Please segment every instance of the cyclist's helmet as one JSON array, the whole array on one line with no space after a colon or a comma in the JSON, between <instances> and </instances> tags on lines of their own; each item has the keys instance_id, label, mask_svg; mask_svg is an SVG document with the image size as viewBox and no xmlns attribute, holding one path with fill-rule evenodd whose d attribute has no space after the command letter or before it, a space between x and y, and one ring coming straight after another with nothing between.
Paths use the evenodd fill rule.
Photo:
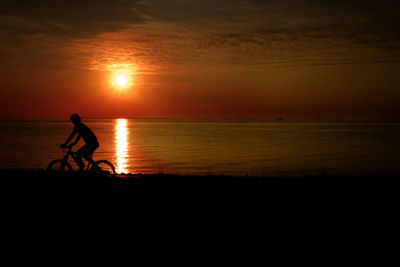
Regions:
<instances>
[{"instance_id":1,"label":"cyclist's helmet","mask_svg":"<svg viewBox=\"0 0 400 267\"><path fill-rule=\"evenodd\" d=\"M81 120L81 116L78 114L72 114L70 118L70 120L74 122L74 121L79 122Z\"/></svg>"}]
</instances>

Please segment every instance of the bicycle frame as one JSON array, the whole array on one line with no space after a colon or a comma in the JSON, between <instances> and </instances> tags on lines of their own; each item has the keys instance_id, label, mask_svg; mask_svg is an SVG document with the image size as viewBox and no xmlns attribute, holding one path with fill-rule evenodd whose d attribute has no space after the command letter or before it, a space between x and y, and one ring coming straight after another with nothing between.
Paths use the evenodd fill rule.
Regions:
<instances>
[{"instance_id":1,"label":"bicycle frame","mask_svg":"<svg viewBox=\"0 0 400 267\"><path fill-rule=\"evenodd\" d=\"M69 147L64 147L63 150L65 154L63 158L61 159L57 159L50 162L46 170L49 171L64 171L66 165L69 170L73 169L71 165L68 160L70 156L71 156L76 163L78 163L77 159L76 152L72 151L72 146L67 146ZM103 174L115 176L116 175L115 168L112 163L106 160L99 160L95 162L92 157L93 155L91 154L86 167L86 171L92 171L97 174L100 174L105 175ZM59 166L56 164L60 164L61 162L61 166L59 168L53 169L54 166Z\"/></svg>"},{"instance_id":2,"label":"bicycle frame","mask_svg":"<svg viewBox=\"0 0 400 267\"><path fill-rule=\"evenodd\" d=\"M67 146L69 147L63 149L63 150L65 153L63 160L66 162L68 162L68 159L70 155L77 164L78 164L77 158L76 156L76 152L72 151L72 147L71 146ZM90 162L88 162L88 165L87 163L85 169L88 170L89 170L89 167L93 164Z\"/></svg>"}]
</instances>

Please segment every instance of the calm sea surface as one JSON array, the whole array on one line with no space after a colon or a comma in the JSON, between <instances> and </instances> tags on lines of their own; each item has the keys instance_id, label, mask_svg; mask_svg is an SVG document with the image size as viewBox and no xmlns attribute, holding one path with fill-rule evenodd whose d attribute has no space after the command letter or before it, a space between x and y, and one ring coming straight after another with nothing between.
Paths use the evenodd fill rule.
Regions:
<instances>
[{"instance_id":1,"label":"calm sea surface","mask_svg":"<svg viewBox=\"0 0 400 267\"><path fill-rule=\"evenodd\" d=\"M86 124L93 129L100 142L100 147L94 156L96 160L105 159L114 163L119 173L158 173L191 174L261 175L272 176L280 175L293 176L328 174L337 175L374 175L379 174L392 175L400 172L400 123L342 122L291 122L279 121L273 122L182 120L119 120L86 120ZM45 168L51 160L61 158L63 154L59 146L72 130L72 124L68 121L29 121L11 122L0 122L0 168L21 168L26 169Z\"/></svg>"}]
</instances>

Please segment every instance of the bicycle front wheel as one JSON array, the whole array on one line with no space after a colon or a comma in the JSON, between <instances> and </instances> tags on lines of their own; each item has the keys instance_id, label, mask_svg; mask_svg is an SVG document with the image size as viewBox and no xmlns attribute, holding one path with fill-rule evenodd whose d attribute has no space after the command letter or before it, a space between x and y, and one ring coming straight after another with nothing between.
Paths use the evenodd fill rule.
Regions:
<instances>
[{"instance_id":1,"label":"bicycle front wheel","mask_svg":"<svg viewBox=\"0 0 400 267\"><path fill-rule=\"evenodd\" d=\"M95 165L92 166L90 170L96 174L107 175L115 176L116 174L115 168L114 168L113 164L108 161L105 160L95 161Z\"/></svg>"},{"instance_id":2,"label":"bicycle front wheel","mask_svg":"<svg viewBox=\"0 0 400 267\"><path fill-rule=\"evenodd\" d=\"M51 162L50 163L47 167L46 171L51 173L67 171L71 171L72 170L72 166L67 162L63 160L55 160Z\"/></svg>"}]
</instances>

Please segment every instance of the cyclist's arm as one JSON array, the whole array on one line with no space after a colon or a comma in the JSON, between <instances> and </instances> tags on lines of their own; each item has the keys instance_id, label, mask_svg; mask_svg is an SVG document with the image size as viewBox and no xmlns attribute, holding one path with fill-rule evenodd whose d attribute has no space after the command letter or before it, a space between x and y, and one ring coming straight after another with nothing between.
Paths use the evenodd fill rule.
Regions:
<instances>
[{"instance_id":1,"label":"cyclist's arm","mask_svg":"<svg viewBox=\"0 0 400 267\"><path fill-rule=\"evenodd\" d=\"M65 143L63 144L66 145L73 139L73 138L77 133L77 131L74 127L74 129L70 135L67 139Z\"/></svg>"},{"instance_id":2,"label":"cyclist's arm","mask_svg":"<svg viewBox=\"0 0 400 267\"><path fill-rule=\"evenodd\" d=\"M79 135L78 133L77 137L73 143L71 143L71 146L75 146L79 141L81 137L80 133Z\"/></svg>"}]
</instances>

